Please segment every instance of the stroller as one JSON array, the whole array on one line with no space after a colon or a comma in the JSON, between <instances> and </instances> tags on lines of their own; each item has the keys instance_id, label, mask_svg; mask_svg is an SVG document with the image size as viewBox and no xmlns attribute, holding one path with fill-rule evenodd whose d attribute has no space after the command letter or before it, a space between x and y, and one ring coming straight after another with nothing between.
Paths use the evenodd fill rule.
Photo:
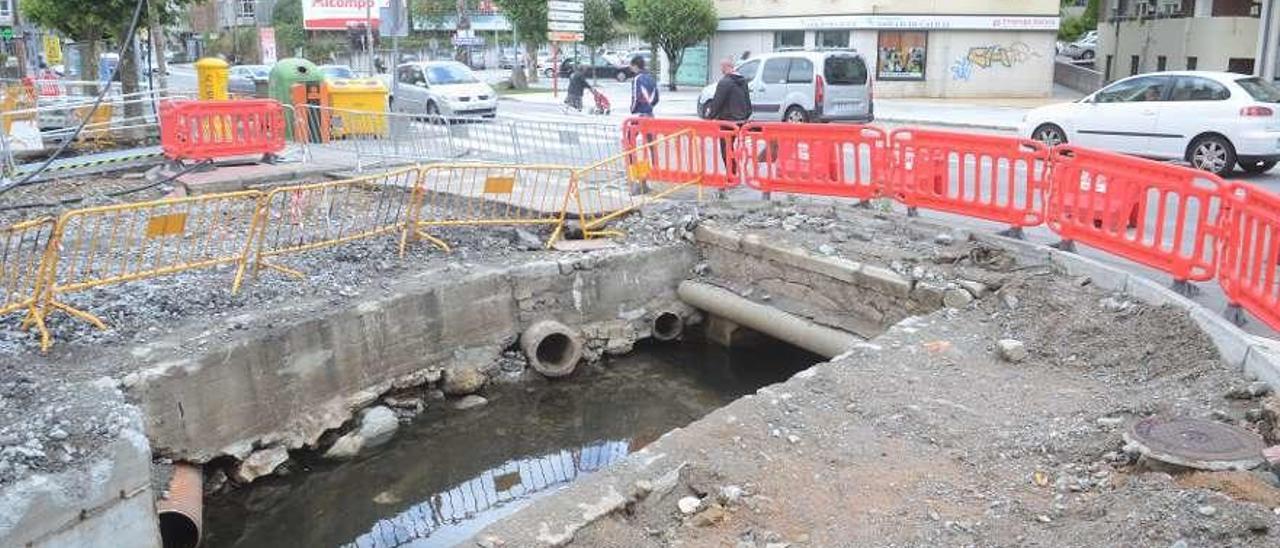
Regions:
<instances>
[{"instance_id":1,"label":"stroller","mask_svg":"<svg viewBox=\"0 0 1280 548\"><path fill-rule=\"evenodd\" d=\"M595 115L608 115L611 111L611 104L609 100L605 95L594 88L590 88L595 103L591 113Z\"/></svg>"}]
</instances>

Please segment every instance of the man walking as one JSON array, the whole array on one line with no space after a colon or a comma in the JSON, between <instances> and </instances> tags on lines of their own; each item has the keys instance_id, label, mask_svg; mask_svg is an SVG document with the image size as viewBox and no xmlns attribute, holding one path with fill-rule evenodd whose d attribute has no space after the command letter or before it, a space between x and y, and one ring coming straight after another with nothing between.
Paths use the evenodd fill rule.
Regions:
<instances>
[{"instance_id":1,"label":"man walking","mask_svg":"<svg viewBox=\"0 0 1280 548\"><path fill-rule=\"evenodd\" d=\"M720 69L723 75L718 83L712 99L707 103L706 110L709 119L731 122L739 126L750 118L753 109L750 99L747 81L737 71L732 58L726 58L721 61ZM721 155L728 174L736 179L737 173L737 159L730 156L735 144L734 137L730 136L721 140L720 145Z\"/></svg>"},{"instance_id":2,"label":"man walking","mask_svg":"<svg viewBox=\"0 0 1280 548\"><path fill-rule=\"evenodd\" d=\"M580 112L583 108L583 96L586 90L593 88L588 82L585 65L575 62L566 95L566 105L570 108Z\"/></svg>"},{"instance_id":3,"label":"man walking","mask_svg":"<svg viewBox=\"0 0 1280 548\"><path fill-rule=\"evenodd\" d=\"M636 116L647 117L654 117L653 109L659 103L659 93L656 79L646 70L646 64L644 58L636 55L631 61L630 68L636 75L633 82L632 89L631 113Z\"/></svg>"}]
</instances>

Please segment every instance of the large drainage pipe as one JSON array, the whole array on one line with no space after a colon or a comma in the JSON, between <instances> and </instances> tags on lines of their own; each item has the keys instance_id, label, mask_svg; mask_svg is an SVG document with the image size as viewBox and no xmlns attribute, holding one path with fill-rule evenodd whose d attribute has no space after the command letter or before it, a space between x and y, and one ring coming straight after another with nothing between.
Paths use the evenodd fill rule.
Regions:
<instances>
[{"instance_id":1,"label":"large drainage pipe","mask_svg":"<svg viewBox=\"0 0 1280 548\"><path fill-rule=\"evenodd\" d=\"M158 518L163 548L196 548L201 541L203 499L203 484L202 471L199 466L186 463L177 463L174 467L167 497L157 503Z\"/></svg>"},{"instance_id":2,"label":"large drainage pipe","mask_svg":"<svg viewBox=\"0 0 1280 548\"><path fill-rule=\"evenodd\" d=\"M656 340L663 341L673 341L677 339L683 334L684 326L684 320L681 315L673 311L663 311L654 316L651 326L652 335Z\"/></svg>"},{"instance_id":3,"label":"large drainage pipe","mask_svg":"<svg viewBox=\"0 0 1280 548\"><path fill-rule=\"evenodd\" d=\"M846 332L826 327L774 308L756 303L724 289L701 282L685 281L678 286L678 296L689 305L756 331L828 358L832 358L844 353L863 340Z\"/></svg>"},{"instance_id":4,"label":"large drainage pipe","mask_svg":"<svg viewBox=\"0 0 1280 548\"><path fill-rule=\"evenodd\" d=\"M544 320L531 326L520 336L520 344L531 367L546 377L556 378L567 376L574 371L583 354L583 340L577 332L562 324L552 320Z\"/></svg>"}]
</instances>

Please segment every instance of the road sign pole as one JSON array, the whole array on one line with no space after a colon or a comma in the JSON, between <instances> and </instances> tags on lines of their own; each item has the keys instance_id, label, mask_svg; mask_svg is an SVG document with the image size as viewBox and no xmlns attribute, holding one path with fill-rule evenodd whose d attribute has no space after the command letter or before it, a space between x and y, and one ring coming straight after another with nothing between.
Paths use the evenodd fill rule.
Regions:
<instances>
[{"instance_id":1,"label":"road sign pole","mask_svg":"<svg viewBox=\"0 0 1280 548\"><path fill-rule=\"evenodd\" d=\"M553 98L558 98L558 75L560 71L559 52L559 48L558 43L552 41L552 66L553 94Z\"/></svg>"}]
</instances>

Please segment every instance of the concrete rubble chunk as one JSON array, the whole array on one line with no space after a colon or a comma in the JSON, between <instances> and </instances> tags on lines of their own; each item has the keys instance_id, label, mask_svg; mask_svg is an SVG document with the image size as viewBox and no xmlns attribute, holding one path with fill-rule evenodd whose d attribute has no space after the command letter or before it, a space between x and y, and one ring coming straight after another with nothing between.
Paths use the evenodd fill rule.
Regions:
<instances>
[{"instance_id":1,"label":"concrete rubble chunk","mask_svg":"<svg viewBox=\"0 0 1280 548\"><path fill-rule=\"evenodd\" d=\"M1018 340L1010 339L1003 339L997 342L997 347L1000 357L1004 360L1011 363L1019 363L1025 360L1028 356L1028 351L1024 343Z\"/></svg>"},{"instance_id":2,"label":"concrete rubble chunk","mask_svg":"<svg viewBox=\"0 0 1280 548\"><path fill-rule=\"evenodd\" d=\"M481 407L488 404L488 400L481 396L472 394L464 397L454 404L454 408L461 411Z\"/></svg>"},{"instance_id":3,"label":"concrete rubble chunk","mask_svg":"<svg viewBox=\"0 0 1280 548\"><path fill-rule=\"evenodd\" d=\"M697 512L701 506L702 501L698 497L692 496L688 496L680 499L677 503L677 505L681 513L685 515L691 515Z\"/></svg>"},{"instance_id":4,"label":"concrete rubble chunk","mask_svg":"<svg viewBox=\"0 0 1280 548\"><path fill-rule=\"evenodd\" d=\"M949 308L962 308L973 302L974 296L968 290L958 287L947 289L944 294L943 299L943 304Z\"/></svg>"},{"instance_id":5,"label":"concrete rubble chunk","mask_svg":"<svg viewBox=\"0 0 1280 548\"><path fill-rule=\"evenodd\" d=\"M465 396L479 391L487 383L487 377L478 369L470 367L461 367L447 370L443 376L443 390L446 395L455 396Z\"/></svg>"},{"instance_id":6,"label":"concrete rubble chunk","mask_svg":"<svg viewBox=\"0 0 1280 548\"><path fill-rule=\"evenodd\" d=\"M375 447L385 443L393 437L399 426L399 422L394 411L384 406L376 406L365 411L362 416L361 423L358 433L363 439L363 448Z\"/></svg>"},{"instance_id":7,"label":"concrete rubble chunk","mask_svg":"<svg viewBox=\"0 0 1280 548\"><path fill-rule=\"evenodd\" d=\"M234 477L239 483L250 483L258 478L270 475L282 464L289 460L289 456L286 448L281 446L275 446L253 452L235 468Z\"/></svg>"}]
</instances>

